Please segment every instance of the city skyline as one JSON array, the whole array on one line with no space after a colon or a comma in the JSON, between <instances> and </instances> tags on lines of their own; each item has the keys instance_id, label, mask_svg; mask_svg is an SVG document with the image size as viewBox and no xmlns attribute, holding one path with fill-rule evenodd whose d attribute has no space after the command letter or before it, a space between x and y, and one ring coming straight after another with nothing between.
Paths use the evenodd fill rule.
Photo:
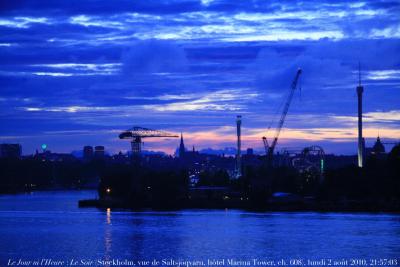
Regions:
<instances>
[{"instance_id":1,"label":"city skyline","mask_svg":"<svg viewBox=\"0 0 400 267\"><path fill-rule=\"evenodd\" d=\"M235 115L243 115L242 134L243 149L250 147L262 151L262 139L285 98L297 68L302 67L301 92L296 91L277 148L321 145L328 153L357 154L357 103L358 65L361 61L362 83L364 87L364 136L367 140L367 146L371 146L378 135L385 141L400 140L400 59L400 1L340 1L333 4L328 1L268 2L253 1L247 4L227 1L151 1L131 3L127 1L104 2L100 1L73 1L69 3L41 1L6 2L0 8L0 111L0 143L21 143L25 154L31 154L43 143L48 144L50 150L65 152L82 149L83 145L103 145L112 153L130 150L129 142L118 139L118 133L133 126L140 126L177 133L183 132L186 146L198 149L236 147ZM173 153L180 143L178 139L145 140L145 149ZM272 138L273 127L266 136Z\"/></svg>"}]
</instances>

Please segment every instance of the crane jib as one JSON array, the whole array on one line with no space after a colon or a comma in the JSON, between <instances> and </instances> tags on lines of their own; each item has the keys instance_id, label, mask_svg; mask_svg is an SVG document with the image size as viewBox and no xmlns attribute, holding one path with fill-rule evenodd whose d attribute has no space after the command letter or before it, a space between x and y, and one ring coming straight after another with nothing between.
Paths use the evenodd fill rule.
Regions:
<instances>
[{"instance_id":1,"label":"crane jib","mask_svg":"<svg viewBox=\"0 0 400 267\"><path fill-rule=\"evenodd\" d=\"M298 70L294 79L292 82L289 95L285 103L284 108L279 121L278 125L276 129L275 135L271 144L268 148L268 153L267 157L268 161L271 161L273 156L274 150L276 145L285 120L287 114L294 94L295 89L296 89L299 78L302 71L303 70L299 69ZM263 138L264 142L264 145L269 144L264 140L267 140Z\"/></svg>"}]
</instances>

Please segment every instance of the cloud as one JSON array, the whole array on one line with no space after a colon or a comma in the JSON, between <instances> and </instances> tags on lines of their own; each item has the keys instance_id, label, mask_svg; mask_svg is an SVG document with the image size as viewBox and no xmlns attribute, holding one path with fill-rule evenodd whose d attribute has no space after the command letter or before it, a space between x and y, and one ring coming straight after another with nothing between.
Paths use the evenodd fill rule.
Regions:
<instances>
[{"instance_id":1,"label":"cloud","mask_svg":"<svg viewBox=\"0 0 400 267\"><path fill-rule=\"evenodd\" d=\"M104 20L103 18L84 16L86 15L77 15L79 16L74 16L70 17L70 23L72 24L76 24L81 25L87 27L91 26L102 27L120 29L124 29L124 26L122 22L109 20Z\"/></svg>"},{"instance_id":2,"label":"cloud","mask_svg":"<svg viewBox=\"0 0 400 267\"><path fill-rule=\"evenodd\" d=\"M157 111L171 111L176 112L183 111L236 111L243 110L246 103L250 102L254 102L259 94L250 92L247 90L237 89L235 90L222 90L200 94L183 97L187 99L187 98L191 97L191 100L185 100L177 102L162 104L164 105L149 105L144 108ZM165 95L160 98L165 100Z\"/></svg>"},{"instance_id":3,"label":"cloud","mask_svg":"<svg viewBox=\"0 0 400 267\"><path fill-rule=\"evenodd\" d=\"M389 110L391 111L383 112L384 111L368 112L363 114L363 122L368 123L395 123L399 125L400 125L400 110ZM342 122L356 122L358 121L358 117L356 116L332 116L332 118Z\"/></svg>"},{"instance_id":4,"label":"cloud","mask_svg":"<svg viewBox=\"0 0 400 267\"><path fill-rule=\"evenodd\" d=\"M302 68L301 90L295 92L284 127L284 133L291 130L290 140L329 143L330 139L352 141L357 103L355 88L358 82L358 62L361 62L362 82L365 86L364 97L365 125L371 129L394 129L399 126L397 118L399 90L400 42L398 37L400 6L398 2L362 1L307 1L288 3L280 1L252 1L248 2L221 0L209 1L192 0L180 1L103 1L26 1L3 1L0 5L0 88L0 136L26 136L51 131L72 131L128 128L133 124L178 130L187 129L199 138L194 140L201 146L232 146L234 131L219 132L234 125L235 114L242 113L244 129L264 129L281 114L279 108L286 98L298 66ZM64 139L60 136L56 144L81 144L89 139ZM106 143L111 146L115 141L111 135L103 134ZM261 146L259 136L253 138L254 146ZM163 147L176 145L172 143L163 143Z\"/></svg>"},{"instance_id":5,"label":"cloud","mask_svg":"<svg viewBox=\"0 0 400 267\"><path fill-rule=\"evenodd\" d=\"M256 101L258 94L245 89L233 89L231 90L220 90L212 92L184 95L163 95L151 97L124 97L128 99L139 100L159 100L167 103L159 104L145 104L129 105L107 106L58 106L46 107L23 107L22 110L30 112L61 112L72 113L81 112L85 113L89 112L93 112L97 114L102 113L108 114L115 113L124 114L124 113L136 110L162 112L206 111L235 111L242 110L246 103Z\"/></svg>"},{"instance_id":6,"label":"cloud","mask_svg":"<svg viewBox=\"0 0 400 267\"><path fill-rule=\"evenodd\" d=\"M378 70L376 71L369 71L366 76L367 79L376 80L383 80L396 79L400 79L400 70Z\"/></svg>"},{"instance_id":7,"label":"cloud","mask_svg":"<svg viewBox=\"0 0 400 267\"><path fill-rule=\"evenodd\" d=\"M47 24L49 23L49 19L45 17L15 17L11 19L0 19L0 26L4 26L14 28L28 28L33 24L37 24L35 23L42 24Z\"/></svg>"},{"instance_id":8,"label":"cloud","mask_svg":"<svg viewBox=\"0 0 400 267\"><path fill-rule=\"evenodd\" d=\"M150 40L146 41L140 41L135 43L122 55L123 69L126 76L134 76L138 73L164 73L184 71L187 67L187 58L184 49L173 42L154 40Z\"/></svg>"}]
</instances>

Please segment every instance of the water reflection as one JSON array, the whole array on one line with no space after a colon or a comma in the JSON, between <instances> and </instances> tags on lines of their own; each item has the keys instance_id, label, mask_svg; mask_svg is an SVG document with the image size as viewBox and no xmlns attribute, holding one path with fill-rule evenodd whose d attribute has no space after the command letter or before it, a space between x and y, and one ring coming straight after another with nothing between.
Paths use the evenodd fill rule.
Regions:
<instances>
[{"instance_id":1,"label":"water reflection","mask_svg":"<svg viewBox=\"0 0 400 267\"><path fill-rule=\"evenodd\" d=\"M80 199L89 198L93 195L86 196L81 192L61 192L57 193L39 192L34 194L0 197L0 235L3 239L0 243L0 266L5 265L9 257L38 258L52 258L101 259L108 260L125 258L134 260L178 258L182 259L229 258L243 259L254 258L290 258L294 257L333 258L352 258L375 255L384 258L400 256L400 215L387 214L309 213L255 213L236 210L200 210L169 212L137 212L90 209L79 209L76 202Z\"/></svg>"},{"instance_id":2,"label":"water reflection","mask_svg":"<svg viewBox=\"0 0 400 267\"><path fill-rule=\"evenodd\" d=\"M104 260L108 261L112 259L112 254L111 256L112 250L112 233L111 214L111 209L109 208L107 208L106 213L106 221L104 239L104 248L105 246ZM110 266L107 261L106 265L106 267Z\"/></svg>"},{"instance_id":3,"label":"water reflection","mask_svg":"<svg viewBox=\"0 0 400 267\"><path fill-rule=\"evenodd\" d=\"M109 226L111 223L111 209L109 208L107 208L106 213L106 221Z\"/></svg>"}]
</instances>

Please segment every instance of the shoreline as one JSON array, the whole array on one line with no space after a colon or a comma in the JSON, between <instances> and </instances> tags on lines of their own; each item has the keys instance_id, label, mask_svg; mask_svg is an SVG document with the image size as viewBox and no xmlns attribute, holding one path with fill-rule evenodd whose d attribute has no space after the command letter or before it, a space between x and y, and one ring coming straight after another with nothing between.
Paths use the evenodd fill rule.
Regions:
<instances>
[{"instance_id":1,"label":"shoreline","mask_svg":"<svg viewBox=\"0 0 400 267\"><path fill-rule=\"evenodd\" d=\"M231 209L247 211L262 212L357 212L364 213L362 212L375 213L387 213L400 214L399 203L389 206L373 206L367 207L364 202L364 205L355 205L331 202L317 202L309 204L303 203L285 203L275 204L267 203L262 206L252 206L250 202L237 205L218 203L197 204L189 203L184 203L180 205L171 206L141 205L130 205L122 201L93 199L86 199L84 200L79 200L78 204L79 208L91 208L93 207L101 209L106 209L111 208L129 210L136 212L147 211L149 210L154 211L169 211L192 210L222 210Z\"/></svg>"},{"instance_id":2,"label":"shoreline","mask_svg":"<svg viewBox=\"0 0 400 267\"><path fill-rule=\"evenodd\" d=\"M97 192L97 188L84 188L86 187L78 188L64 188L61 187L57 188L43 188L32 190L16 190L4 192L0 192L0 196L12 195L25 194L29 194L39 192L56 192L69 191L73 192L82 191L90 191Z\"/></svg>"}]
</instances>

